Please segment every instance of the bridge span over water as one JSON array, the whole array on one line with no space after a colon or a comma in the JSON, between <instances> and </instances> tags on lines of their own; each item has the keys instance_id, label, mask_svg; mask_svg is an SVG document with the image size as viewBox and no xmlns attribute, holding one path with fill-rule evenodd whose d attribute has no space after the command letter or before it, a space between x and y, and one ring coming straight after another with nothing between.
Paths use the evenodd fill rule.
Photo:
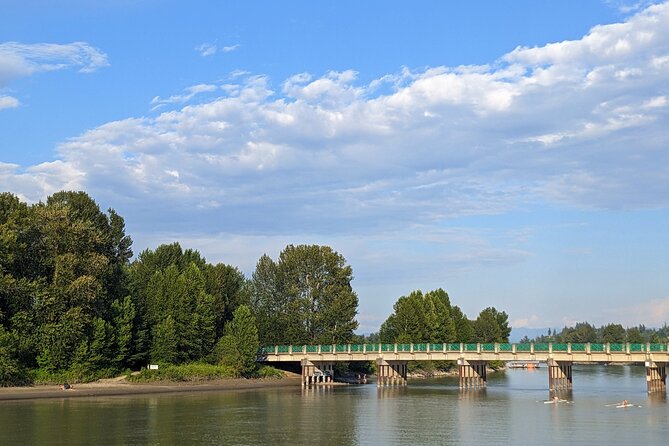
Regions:
<instances>
[{"instance_id":1,"label":"bridge span over water","mask_svg":"<svg viewBox=\"0 0 669 446\"><path fill-rule=\"evenodd\" d=\"M377 385L407 385L407 361L457 361L461 388L485 387L487 379L487 366L490 361L538 361L548 363L549 390L567 390L572 388L572 363L595 364L622 364L637 363L646 365L647 392L666 392L666 368L669 361L669 344L591 343L449 343L373 344L298 345L279 345L261 348L259 361L268 363L297 362L302 366L302 385L308 385L332 376L335 362L375 362L377 369Z\"/></svg>"}]
</instances>

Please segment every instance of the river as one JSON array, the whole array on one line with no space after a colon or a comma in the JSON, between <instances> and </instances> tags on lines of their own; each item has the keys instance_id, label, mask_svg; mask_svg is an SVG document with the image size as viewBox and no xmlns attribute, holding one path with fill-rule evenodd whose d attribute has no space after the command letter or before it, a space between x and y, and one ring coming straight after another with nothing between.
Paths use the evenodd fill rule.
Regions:
<instances>
[{"instance_id":1,"label":"river","mask_svg":"<svg viewBox=\"0 0 669 446\"><path fill-rule=\"evenodd\" d=\"M308 445L374 445L515 444L572 445L577 444L644 445L667 444L669 437L669 407L665 395L647 396L644 367L635 366L584 366L574 365L574 391L566 396L567 403L543 404L549 398L546 367L533 371L516 369L490 374L486 390L459 391L457 378L421 379L410 380L407 387L376 388L376 384L310 388L281 388L244 391L31 400L0 403L0 445L112 445L123 444L182 445L197 444L254 445L275 444ZM619 409L611 404L624 399L641 407Z\"/></svg>"}]
</instances>

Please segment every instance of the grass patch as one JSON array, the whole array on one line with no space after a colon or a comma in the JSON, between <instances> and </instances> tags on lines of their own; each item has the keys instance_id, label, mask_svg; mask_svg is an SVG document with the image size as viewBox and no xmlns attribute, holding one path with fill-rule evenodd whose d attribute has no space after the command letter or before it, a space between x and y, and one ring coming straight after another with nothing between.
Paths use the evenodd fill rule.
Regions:
<instances>
[{"instance_id":1,"label":"grass patch","mask_svg":"<svg viewBox=\"0 0 669 446\"><path fill-rule=\"evenodd\" d=\"M41 369L33 369L26 374L32 384L45 385L69 383L85 383L95 381L99 379L110 378L118 376L118 370L114 369L109 369L94 371L88 371L84 373L78 370L69 370L53 371Z\"/></svg>"},{"instance_id":2,"label":"grass patch","mask_svg":"<svg viewBox=\"0 0 669 446\"><path fill-rule=\"evenodd\" d=\"M188 382L201 381L230 378L234 378L234 371L228 366L203 363L189 363L180 365L166 364L159 365L158 370L151 370L144 368L137 374L127 376L128 381L135 382L176 381L179 382Z\"/></svg>"},{"instance_id":3,"label":"grass patch","mask_svg":"<svg viewBox=\"0 0 669 446\"><path fill-rule=\"evenodd\" d=\"M258 370L255 376L259 378L284 378L284 373L280 370L273 367L267 366L261 366Z\"/></svg>"},{"instance_id":4,"label":"grass patch","mask_svg":"<svg viewBox=\"0 0 669 446\"><path fill-rule=\"evenodd\" d=\"M144 368L137 374L128 374L127 380L131 382L157 382L161 381L184 382L194 382L222 379L238 378L233 368L225 365L201 363L176 364L160 364L158 370L151 370ZM283 377L283 372L272 367L266 366L262 366L251 376L254 378L279 378Z\"/></svg>"}]
</instances>

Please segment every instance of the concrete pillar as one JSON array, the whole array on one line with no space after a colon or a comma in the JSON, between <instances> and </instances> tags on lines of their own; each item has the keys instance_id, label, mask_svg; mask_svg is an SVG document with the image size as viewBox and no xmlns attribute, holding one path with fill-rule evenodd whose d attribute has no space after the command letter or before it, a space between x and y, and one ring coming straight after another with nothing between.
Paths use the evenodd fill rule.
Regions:
<instances>
[{"instance_id":1,"label":"concrete pillar","mask_svg":"<svg viewBox=\"0 0 669 446\"><path fill-rule=\"evenodd\" d=\"M666 363L661 363L650 361L646 361L646 376L648 393L659 393L661 392L666 393Z\"/></svg>"},{"instance_id":2,"label":"concrete pillar","mask_svg":"<svg viewBox=\"0 0 669 446\"><path fill-rule=\"evenodd\" d=\"M376 362L377 368L377 386L381 387L388 385L407 385L407 369L408 371L407 361L387 361L380 358Z\"/></svg>"},{"instance_id":3,"label":"concrete pillar","mask_svg":"<svg viewBox=\"0 0 669 446\"><path fill-rule=\"evenodd\" d=\"M548 368L549 384L549 388L551 391L572 389L572 361L556 361L550 358L547 362Z\"/></svg>"},{"instance_id":4,"label":"concrete pillar","mask_svg":"<svg viewBox=\"0 0 669 446\"><path fill-rule=\"evenodd\" d=\"M463 359L458 360L459 376L459 385L461 389L474 388L484 388L487 384L487 361L467 361Z\"/></svg>"},{"instance_id":5,"label":"concrete pillar","mask_svg":"<svg viewBox=\"0 0 669 446\"><path fill-rule=\"evenodd\" d=\"M302 386L308 386L312 384L323 383L332 383L334 375L334 363L330 362L312 362L304 358L301 362L302 369L301 374L301 378Z\"/></svg>"},{"instance_id":6,"label":"concrete pillar","mask_svg":"<svg viewBox=\"0 0 669 446\"><path fill-rule=\"evenodd\" d=\"M314 367L312 363L304 359L301 362L301 383L303 387L309 385L313 376L313 369Z\"/></svg>"}]
</instances>

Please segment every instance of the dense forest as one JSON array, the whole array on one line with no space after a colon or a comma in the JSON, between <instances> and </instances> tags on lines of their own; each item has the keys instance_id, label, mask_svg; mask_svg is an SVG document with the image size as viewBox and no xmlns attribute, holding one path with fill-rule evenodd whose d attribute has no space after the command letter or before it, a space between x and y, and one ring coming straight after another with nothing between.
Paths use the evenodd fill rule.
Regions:
<instances>
[{"instance_id":1,"label":"dense forest","mask_svg":"<svg viewBox=\"0 0 669 446\"><path fill-rule=\"evenodd\" d=\"M0 386L25 383L88 380L144 368L149 364L198 366L199 373L251 377L259 371L254 357L260 345L362 342L365 336L355 335L358 298L351 286L353 272L344 257L329 247L317 245L288 245L275 260L263 254L249 279L233 265L208 263L198 251L182 248L179 243L165 244L133 256L131 237L125 233L125 220L112 209L104 213L86 192L61 192L49 196L45 202L28 205L11 193L0 193ZM506 342L510 332L507 314L488 307L474 320L469 320L459 307L451 304L448 293L440 289L424 294L418 290L396 300L394 311L371 338L387 342ZM207 365L224 367L223 371L201 371Z\"/></svg>"},{"instance_id":2,"label":"dense forest","mask_svg":"<svg viewBox=\"0 0 669 446\"><path fill-rule=\"evenodd\" d=\"M112 209L102 212L96 202L84 192L60 192L48 197L47 202L28 205L9 193L0 193L0 385L62 379L83 380L141 368L149 363L168 364L208 363L225 365L231 375L249 375L256 371L254 359L260 345L274 342L291 343L347 342L355 331L358 299L351 287L352 269L341 255L326 246L287 246L276 261L263 255L251 278L247 280L237 267L224 264L210 264L197 252L173 243L142 251L133 261L132 240L125 232L125 221Z\"/></svg>"}]
</instances>

